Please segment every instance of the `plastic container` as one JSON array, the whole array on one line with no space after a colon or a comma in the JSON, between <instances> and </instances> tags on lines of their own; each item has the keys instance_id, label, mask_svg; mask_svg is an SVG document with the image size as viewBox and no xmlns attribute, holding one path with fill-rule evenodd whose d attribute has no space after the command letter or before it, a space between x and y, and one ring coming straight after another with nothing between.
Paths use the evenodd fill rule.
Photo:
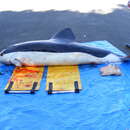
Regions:
<instances>
[{"instance_id":1,"label":"plastic container","mask_svg":"<svg viewBox=\"0 0 130 130\"><path fill-rule=\"evenodd\" d=\"M128 6L130 9L130 0L128 2Z\"/></svg>"}]
</instances>

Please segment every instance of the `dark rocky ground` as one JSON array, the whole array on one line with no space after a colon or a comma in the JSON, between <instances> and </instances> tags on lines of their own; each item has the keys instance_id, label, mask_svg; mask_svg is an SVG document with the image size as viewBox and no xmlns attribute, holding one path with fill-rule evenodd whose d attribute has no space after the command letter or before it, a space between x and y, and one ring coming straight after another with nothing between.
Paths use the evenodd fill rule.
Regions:
<instances>
[{"instance_id":1,"label":"dark rocky ground","mask_svg":"<svg viewBox=\"0 0 130 130\"><path fill-rule=\"evenodd\" d=\"M130 11L127 7L121 6L124 8L120 9L115 9L112 13L106 14L98 14L93 11L94 12L86 13L74 12L69 10L61 11L51 10L43 12L33 12L32 10L28 10L20 12L8 11L0 12L0 50L7 47L8 45L20 42L31 40L37 40L48 39L56 32L67 27L71 27L73 31L76 36L77 40L78 41L82 42L98 40L107 40L120 49L130 55L130 49L126 48L124 44L130 43Z\"/></svg>"}]
</instances>

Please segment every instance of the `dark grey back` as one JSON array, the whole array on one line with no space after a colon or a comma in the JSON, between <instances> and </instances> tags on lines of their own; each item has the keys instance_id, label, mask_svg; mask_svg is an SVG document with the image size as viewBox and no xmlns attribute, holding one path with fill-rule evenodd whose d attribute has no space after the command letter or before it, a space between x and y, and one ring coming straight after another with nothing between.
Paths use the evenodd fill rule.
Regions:
<instances>
[{"instance_id":1,"label":"dark grey back","mask_svg":"<svg viewBox=\"0 0 130 130\"><path fill-rule=\"evenodd\" d=\"M86 46L80 43L76 42L75 41L75 37L71 29L70 28L66 28L57 33L49 40L33 41L26 42L19 44L17 44L10 46L6 49L1 52L1 56L2 55L13 52L25 52L29 51L42 52L47 52L60 53L77 52L81 52L90 54L97 57L104 57L111 53L110 51L105 50L88 46Z\"/></svg>"},{"instance_id":2,"label":"dark grey back","mask_svg":"<svg viewBox=\"0 0 130 130\"><path fill-rule=\"evenodd\" d=\"M48 52L61 53L76 52L80 52L87 53L93 55L97 57L104 57L112 52L106 50L92 47L84 45L81 43L74 42L70 42L70 43L66 41L62 42L57 40L50 39L52 40L40 41L33 41L27 42L20 44L10 46L6 49L1 52L1 56L2 55L13 52L25 52L29 51L44 52Z\"/></svg>"}]
</instances>

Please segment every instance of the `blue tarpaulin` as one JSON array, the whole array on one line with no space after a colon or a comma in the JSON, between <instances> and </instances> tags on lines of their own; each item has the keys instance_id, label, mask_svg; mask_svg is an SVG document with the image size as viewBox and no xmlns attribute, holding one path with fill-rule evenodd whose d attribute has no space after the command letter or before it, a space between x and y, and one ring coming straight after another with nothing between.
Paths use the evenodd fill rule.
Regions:
<instances>
[{"instance_id":1,"label":"blue tarpaulin","mask_svg":"<svg viewBox=\"0 0 130 130\"><path fill-rule=\"evenodd\" d=\"M73 93L48 95L45 90L46 80L47 67L46 69L41 82L41 86L40 90L33 95L29 94L4 94L4 88L12 73L14 66L1 65L0 68L1 75L0 76L0 130L129 130L130 128L130 67L130 62L124 63L117 63L121 70L123 74L120 76L101 76L99 70L104 64L95 66L89 65L83 65L79 66L80 73L83 90L79 94ZM87 44L110 50L116 53L122 55L126 55L114 47L107 41L92 41L94 42L80 43L83 44Z\"/></svg>"}]
</instances>

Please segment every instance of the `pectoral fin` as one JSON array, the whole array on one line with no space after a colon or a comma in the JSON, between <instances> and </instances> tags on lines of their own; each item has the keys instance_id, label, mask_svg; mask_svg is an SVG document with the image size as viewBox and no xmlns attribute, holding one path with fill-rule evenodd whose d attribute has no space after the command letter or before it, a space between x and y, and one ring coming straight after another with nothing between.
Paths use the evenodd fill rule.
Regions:
<instances>
[{"instance_id":1,"label":"pectoral fin","mask_svg":"<svg viewBox=\"0 0 130 130\"><path fill-rule=\"evenodd\" d=\"M22 63L19 59L15 58L16 59L12 59L11 62L13 65L20 67L22 66Z\"/></svg>"}]
</instances>

